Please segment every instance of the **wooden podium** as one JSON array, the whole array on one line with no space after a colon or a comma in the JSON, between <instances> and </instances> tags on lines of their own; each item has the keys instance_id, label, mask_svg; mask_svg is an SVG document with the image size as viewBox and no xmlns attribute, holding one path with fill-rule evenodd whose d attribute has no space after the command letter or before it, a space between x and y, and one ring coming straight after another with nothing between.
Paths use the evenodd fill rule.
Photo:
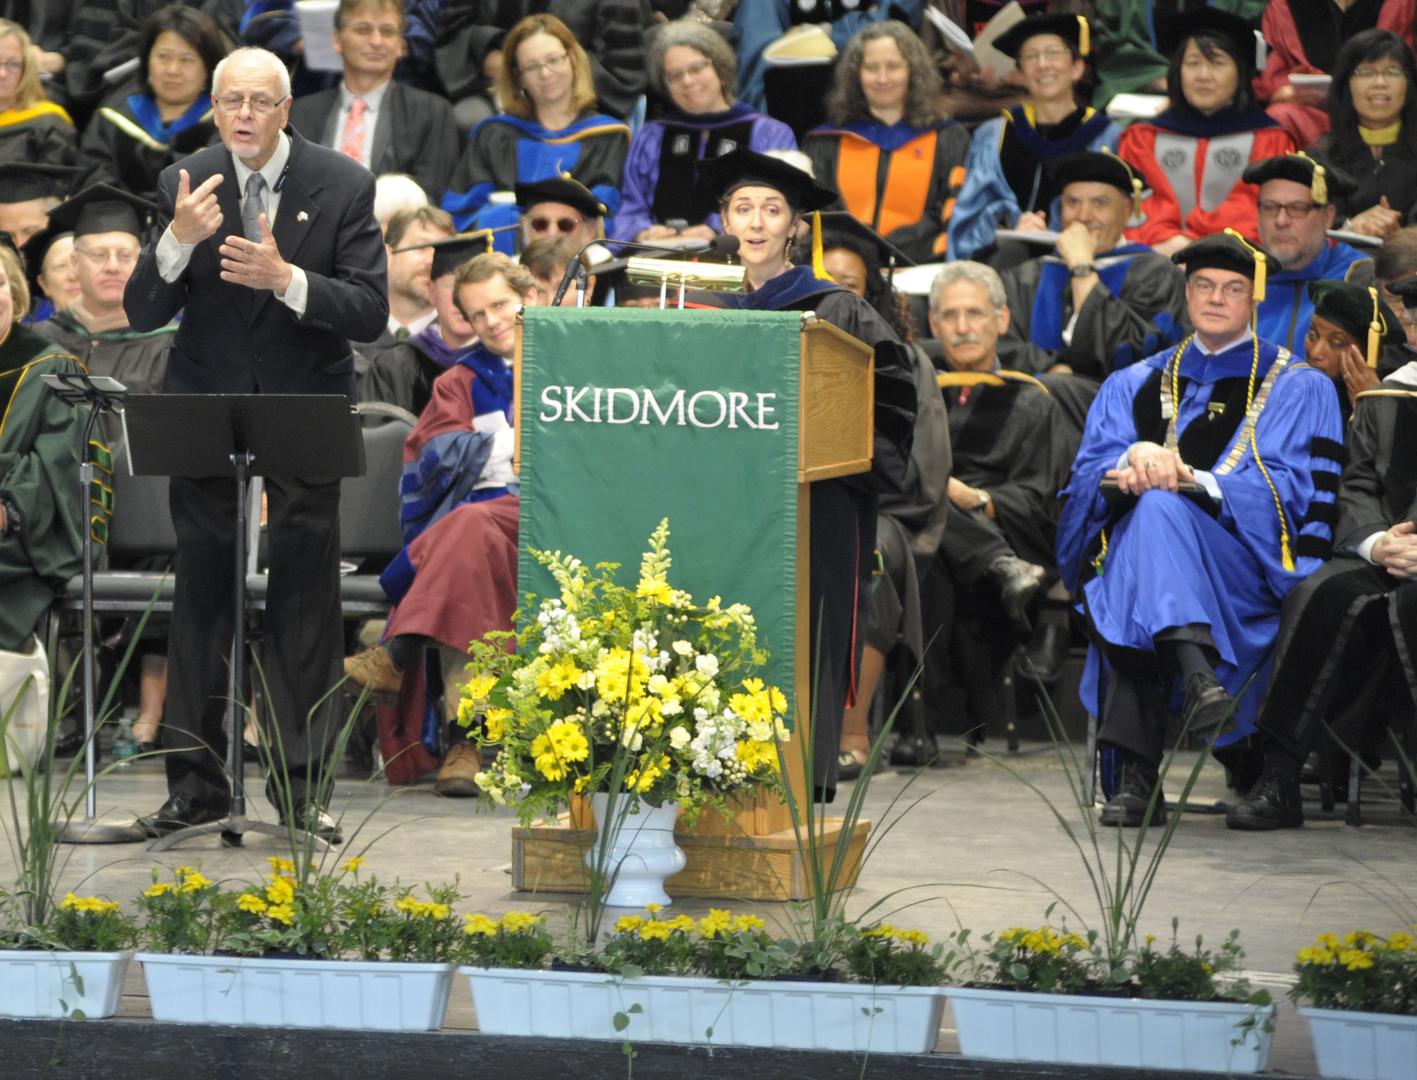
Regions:
<instances>
[{"instance_id":1,"label":"wooden podium","mask_svg":"<svg viewBox=\"0 0 1417 1080\"><path fill-rule=\"evenodd\" d=\"M778 446L788 500L782 536L795 544L790 571L768 585L779 589L786 623L779 641L790 642L784 653L774 648L776 682L792 689L793 741L786 746L787 781L799 806L813 798L798 740L811 740L810 674L813 648L809 594L811 484L868 470L871 466L873 426L873 351L869 346L809 313L779 313L531 308L519 323L516 359L516 465L522 477L522 521L535 520L538 501L559 499L555 486L537 483L536 441L554 439L535 407L547 389L569 393L590 378L579 366L584 355L567 344L593 342L596 334L614 334L618 350L634 357L633 367L618 371L617 394L654 386L664 398L680 377L690 388L712 380L705 358L685 345L727 337L727 327L749 333L769 315L785 349L771 354L783 362L781 388L795 422ZM670 895L765 900L806 899L811 889L787 805L774 796L762 794L737 800L731 821L705 809L695 828L677 836L688 860L686 868L665 883ZM513 885L531 892L579 892L589 887L584 857L595 835L588 804L577 803L559 822L513 828ZM678 484L667 484L649 511L653 521L670 514L675 563L672 580L700 597L720 593L728 600L759 604L727 582L706 592L680 579L693 562L679 550L683 532L704 513L676 515L660 503L683 495ZM585 469L587 485L604 484L600 506L613 507L626 482L623 456L609 455ZM825 844L849 844L849 880L854 883L871 824L863 821L846 837L840 819L827 819ZM686 483L711 475L719 463L712 450L694 447L681 462ZM540 543L523 532L520 544L573 552L588 562L600 561L600 553L584 553L573 536ZM533 364L524 352L530 322L567 355L541 348ZM626 531L632 544L612 559L633 568L649 529ZM749 501L762 494L756 486L743 486L741 498ZM594 458L598 453L592 440L575 455ZM702 524L722 538L721 522L710 520Z\"/></svg>"}]
</instances>

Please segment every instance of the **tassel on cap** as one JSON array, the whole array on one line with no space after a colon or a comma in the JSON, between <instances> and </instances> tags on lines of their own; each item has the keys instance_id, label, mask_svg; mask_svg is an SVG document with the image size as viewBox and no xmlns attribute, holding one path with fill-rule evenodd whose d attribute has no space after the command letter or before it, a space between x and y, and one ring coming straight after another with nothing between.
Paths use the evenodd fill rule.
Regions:
<instances>
[{"instance_id":1,"label":"tassel on cap","mask_svg":"<svg viewBox=\"0 0 1417 1080\"><path fill-rule=\"evenodd\" d=\"M1118 161L1126 171L1129 177L1132 190L1133 217L1138 219L1142 214L1144 185L1127 162L1108 147L1104 146L1100 148L1100 152ZM1085 21L1079 16L1085 25Z\"/></svg>"},{"instance_id":2,"label":"tassel on cap","mask_svg":"<svg viewBox=\"0 0 1417 1080\"><path fill-rule=\"evenodd\" d=\"M1090 29L1088 21L1084 16L1080 14L1076 16L1078 24L1078 51L1079 57L1086 58L1090 53Z\"/></svg>"},{"instance_id":3,"label":"tassel on cap","mask_svg":"<svg viewBox=\"0 0 1417 1080\"><path fill-rule=\"evenodd\" d=\"M1253 299L1256 305L1262 302L1265 298L1266 292L1267 262L1262 252L1247 241L1244 236L1233 228L1226 228L1223 232L1236 240L1252 255L1254 263L1253 292Z\"/></svg>"},{"instance_id":4,"label":"tassel on cap","mask_svg":"<svg viewBox=\"0 0 1417 1080\"><path fill-rule=\"evenodd\" d=\"M824 254L820 211L813 211L812 216L812 269L814 277L820 280L833 281L824 264Z\"/></svg>"},{"instance_id":5,"label":"tassel on cap","mask_svg":"<svg viewBox=\"0 0 1417 1080\"><path fill-rule=\"evenodd\" d=\"M1313 203L1320 206L1328 204L1329 198L1325 167L1302 151L1295 151L1294 156L1309 162L1312 167L1312 176L1310 184L1310 196Z\"/></svg>"},{"instance_id":6,"label":"tassel on cap","mask_svg":"<svg viewBox=\"0 0 1417 1080\"><path fill-rule=\"evenodd\" d=\"M1387 329L1384 318L1379 308L1379 295L1376 288L1369 286L1368 290L1372 303L1372 319L1368 327L1367 342L1367 364L1370 369L1376 369L1381 340Z\"/></svg>"}]
</instances>

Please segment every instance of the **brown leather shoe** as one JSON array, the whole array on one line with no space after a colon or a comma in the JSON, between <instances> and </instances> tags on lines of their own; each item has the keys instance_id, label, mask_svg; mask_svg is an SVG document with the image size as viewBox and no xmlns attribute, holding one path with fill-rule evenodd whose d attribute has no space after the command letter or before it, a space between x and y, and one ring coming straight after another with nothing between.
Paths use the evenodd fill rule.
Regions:
<instances>
[{"instance_id":1,"label":"brown leather shoe","mask_svg":"<svg viewBox=\"0 0 1417 1080\"><path fill-rule=\"evenodd\" d=\"M384 646L377 645L344 660L344 671L348 681L356 687L366 687L373 693L399 694L402 673L394 664L390 654Z\"/></svg>"},{"instance_id":2,"label":"brown leather shoe","mask_svg":"<svg viewBox=\"0 0 1417 1080\"><path fill-rule=\"evenodd\" d=\"M479 792L475 777L481 770L481 759L477 747L465 739L458 738L449 748L434 785L434 792L439 795L458 798L475 797Z\"/></svg>"}]
</instances>

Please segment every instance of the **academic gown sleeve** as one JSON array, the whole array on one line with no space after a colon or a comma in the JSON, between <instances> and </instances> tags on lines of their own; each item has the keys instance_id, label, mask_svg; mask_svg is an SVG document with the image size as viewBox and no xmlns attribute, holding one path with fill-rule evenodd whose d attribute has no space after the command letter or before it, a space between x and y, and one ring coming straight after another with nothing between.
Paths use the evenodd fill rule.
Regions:
<instances>
[{"instance_id":1,"label":"academic gown sleeve","mask_svg":"<svg viewBox=\"0 0 1417 1080\"><path fill-rule=\"evenodd\" d=\"M985 121L975 130L965 164L966 176L949 223L949 252L954 259L973 259L976 253L993 243L996 229L1015 225L1021 212L1016 195L1005 179L999 159L999 151L1006 122L1002 117Z\"/></svg>"},{"instance_id":2,"label":"academic gown sleeve","mask_svg":"<svg viewBox=\"0 0 1417 1080\"><path fill-rule=\"evenodd\" d=\"M463 501L471 493L492 452L493 435L475 431L471 383L477 378L468 368L455 366L434 381L432 397L405 442L400 517L405 545Z\"/></svg>"},{"instance_id":3,"label":"academic gown sleeve","mask_svg":"<svg viewBox=\"0 0 1417 1080\"><path fill-rule=\"evenodd\" d=\"M1184 274L1166 257L1149 253L1139 255L1129 269L1118 295L1113 295L1100 280L1087 295L1074 323L1071 342L1061 357L1079 374L1101 377L1152 354L1181 339L1187 318Z\"/></svg>"},{"instance_id":4,"label":"academic gown sleeve","mask_svg":"<svg viewBox=\"0 0 1417 1080\"><path fill-rule=\"evenodd\" d=\"M1378 397L1358 400L1346 436L1347 463L1343 471L1339 497L1339 521L1335 531L1335 552L1354 555L1359 545L1370 536L1385 531L1393 524L1384 498L1385 485L1379 471L1380 436L1385 423L1391 423L1392 401Z\"/></svg>"},{"instance_id":5,"label":"academic gown sleeve","mask_svg":"<svg viewBox=\"0 0 1417 1080\"><path fill-rule=\"evenodd\" d=\"M983 482L994 503L998 522L1014 548L1025 558L1052 562L1057 530L1058 492L1065 481L1069 462L1067 438L1061 412L1045 391L1029 385L1018 387L1016 403L1007 423L1010 440L1016 444L1016 452L1007 455L1008 472L996 482ZM986 394L1002 388L984 387Z\"/></svg>"}]
</instances>

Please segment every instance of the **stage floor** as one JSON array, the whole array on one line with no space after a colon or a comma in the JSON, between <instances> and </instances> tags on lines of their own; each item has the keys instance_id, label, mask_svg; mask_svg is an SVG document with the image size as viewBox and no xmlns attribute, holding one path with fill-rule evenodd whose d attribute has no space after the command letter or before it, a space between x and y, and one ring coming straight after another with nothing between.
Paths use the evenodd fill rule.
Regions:
<instances>
[{"instance_id":1,"label":"stage floor","mask_svg":"<svg viewBox=\"0 0 1417 1080\"><path fill-rule=\"evenodd\" d=\"M1340 805L1333 815L1321 815L1316 801L1305 806L1311 820L1303 829L1267 834L1230 833L1215 813L1186 813L1148 903L1144 931L1168 940L1172 915L1180 915L1183 943L1200 933L1217 946L1233 926L1241 929L1250 975L1279 999L1280 1015L1271 1069L1293 1075L1315 1072L1307 1034L1284 995L1293 954L1320 932L1362 928L1385 934L1417 920L1417 831L1397 811L1394 793L1371 781L1365 787L1365 827L1345 826ZM1095 924L1096 903L1077 852L1042 800L995 763L978 759L964 766L926 771L910 790L934 792L886 836L869 860L850 906L855 913L906 887L876 912L941 937L962 924L979 932L1040 923L1047 905L1058 898ZM428 785L397 789L351 778L339 784L333 809L343 816L347 835L369 819L338 855L362 853L380 878L439 883L459 877L467 910L495 913L514 908L565 912L569 897L514 893L510 884L512 813L436 797ZM223 849L214 838L200 838L163 854L138 846L69 848L61 886L130 902L150 881L151 866L198 865L211 878L259 878L281 846L268 838L251 836L243 849ZM155 760L132 763L100 782L100 813L150 813L166 798L161 765ZM1052 748L1027 743L1005 762L1051 795L1070 822L1076 822ZM890 770L872 783L867 815L879 823L908 775ZM458 981L446 1025L453 1030L476 1027L466 984ZM148 1015L137 965L130 972L122 1015L134 1019ZM1223 773L1212 763L1203 774L1194 799L1203 802L1224 798ZM785 926L792 915L783 905L752 905L760 914ZM256 793L250 815L275 820L270 806ZM695 914L726 902L697 900L675 905ZM944 1053L955 1051L954 1033L946 1026L938 1047ZM263 785L253 766L247 789L259 794ZM0 881L9 880L10 851L5 849ZM1114 836L1103 831L1103 852Z\"/></svg>"}]
</instances>

